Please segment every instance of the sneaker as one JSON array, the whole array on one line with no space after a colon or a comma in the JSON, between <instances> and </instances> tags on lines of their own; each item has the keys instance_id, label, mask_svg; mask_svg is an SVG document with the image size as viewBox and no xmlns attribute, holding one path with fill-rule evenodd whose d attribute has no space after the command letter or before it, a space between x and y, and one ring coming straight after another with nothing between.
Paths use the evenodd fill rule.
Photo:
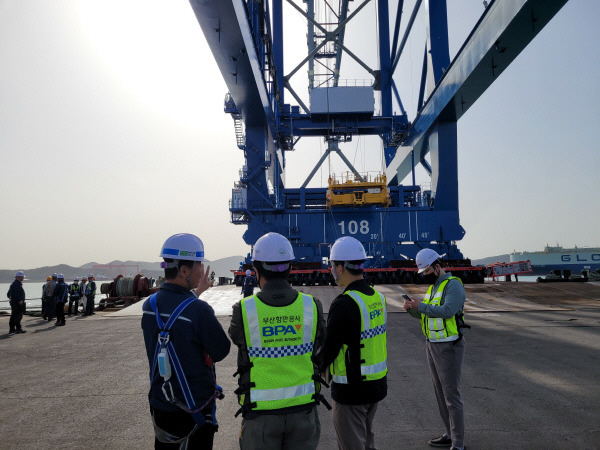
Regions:
<instances>
[{"instance_id":1,"label":"sneaker","mask_svg":"<svg viewBox=\"0 0 600 450\"><path fill-rule=\"evenodd\" d=\"M17 333L15 332L17 331L9 331L9 334L7 335L11 336Z\"/></svg>"},{"instance_id":2,"label":"sneaker","mask_svg":"<svg viewBox=\"0 0 600 450\"><path fill-rule=\"evenodd\" d=\"M27 332L26 330L20 329L15 332L18 334L23 334Z\"/></svg>"},{"instance_id":3,"label":"sneaker","mask_svg":"<svg viewBox=\"0 0 600 450\"><path fill-rule=\"evenodd\" d=\"M429 441L429 445L435 447L450 447L452 446L452 442L451 438L446 435L443 435L440 437L432 439Z\"/></svg>"}]
</instances>

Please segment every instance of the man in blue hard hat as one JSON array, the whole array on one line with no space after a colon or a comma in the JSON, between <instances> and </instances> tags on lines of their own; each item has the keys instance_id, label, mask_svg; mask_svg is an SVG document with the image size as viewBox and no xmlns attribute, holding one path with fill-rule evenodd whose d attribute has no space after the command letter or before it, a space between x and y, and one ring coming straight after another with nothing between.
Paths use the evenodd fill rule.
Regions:
<instances>
[{"instance_id":1,"label":"man in blue hard hat","mask_svg":"<svg viewBox=\"0 0 600 450\"><path fill-rule=\"evenodd\" d=\"M465 342L461 328L471 328L464 321L464 305L466 298L465 292L461 279L445 272L441 260L443 256L432 249L422 249L416 256L418 271L430 286L422 302L417 299L405 300L404 307L412 316L421 320L421 327L426 339L426 353L440 414L445 428L445 433L441 436L430 440L429 445L435 447L444 447L459 450L464 449L464 420L463 403L460 391L460 382L465 349Z\"/></svg>"},{"instance_id":2,"label":"man in blue hard hat","mask_svg":"<svg viewBox=\"0 0 600 450\"><path fill-rule=\"evenodd\" d=\"M253 264L261 291L234 304L229 334L234 344L238 345L237 371L239 388L235 391L241 407L237 414L241 413L243 417L240 434L240 446L241 450L266 449L316 449L320 438L320 424L315 405L324 400L320 392L321 380L314 355L319 350L324 338L324 322L321 302L309 295L300 293L291 287L287 280L294 255L290 242L281 234L270 232L258 239L253 248Z\"/></svg>"},{"instance_id":3,"label":"man in blue hard hat","mask_svg":"<svg viewBox=\"0 0 600 450\"><path fill-rule=\"evenodd\" d=\"M199 238L191 234L182 233L170 237L165 242L160 253L164 261L161 265L165 272L165 281L158 292L150 296L143 305L142 327L150 371L150 385L149 400L155 435L155 449L212 449L214 434L218 428L216 418L216 398L222 398L222 391L216 383L215 363L224 359L229 352L231 344L210 305L197 297L212 285L209 279L210 267L204 268L204 246Z\"/></svg>"},{"instance_id":4,"label":"man in blue hard hat","mask_svg":"<svg viewBox=\"0 0 600 450\"><path fill-rule=\"evenodd\" d=\"M22 329L21 322L25 308L25 292L22 285L24 278L24 273L21 271L16 271L15 279L12 283L7 293L7 296L10 300L11 313L9 321L9 336L16 334L26 333L26 331Z\"/></svg>"},{"instance_id":5,"label":"man in blue hard hat","mask_svg":"<svg viewBox=\"0 0 600 450\"><path fill-rule=\"evenodd\" d=\"M385 296L368 285L363 276L364 263L367 257L364 247L361 242L350 236L344 236L335 241L330 252L330 269L336 284L344 287L344 292L337 296L331 304L327 320L327 336L321 357L320 368L322 372L330 371L332 382L331 394L333 401L333 419L339 450L375 449L373 425L378 403L387 396L387 313Z\"/></svg>"},{"instance_id":6,"label":"man in blue hard hat","mask_svg":"<svg viewBox=\"0 0 600 450\"><path fill-rule=\"evenodd\" d=\"M54 290L54 294L56 301L56 305L55 309L57 321L56 320L55 326L63 326L66 324L65 320L65 316L64 309L65 303L68 299L69 286L65 283L63 274L58 274L57 278L58 282Z\"/></svg>"}]
</instances>

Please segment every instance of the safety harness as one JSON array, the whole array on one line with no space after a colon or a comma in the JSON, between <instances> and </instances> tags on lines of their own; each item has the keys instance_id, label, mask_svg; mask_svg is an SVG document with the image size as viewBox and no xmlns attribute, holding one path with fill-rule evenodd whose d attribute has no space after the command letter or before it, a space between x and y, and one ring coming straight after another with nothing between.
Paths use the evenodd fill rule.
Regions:
<instances>
[{"instance_id":1,"label":"safety harness","mask_svg":"<svg viewBox=\"0 0 600 450\"><path fill-rule=\"evenodd\" d=\"M150 383L155 379L157 365L164 382L162 388L163 393L168 401L192 415L197 425L195 429L204 425L207 421L202 411L215 399L220 399L224 398L221 387L216 384L216 378L214 370L214 365L209 355L205 354L205 364L212 368L211 372L214 384L214 393L200 407L195 403L191 390L184 373L179 359L170 338L170 331L173 325L182 312L192 303L198 299L194 296L179 304L167 320L166 324L162 321L157 306L156 293L149 298L149 303L155 315L159 331L158 340L155 352ZM179 385L184 396L185 403L175 398L171 381L171 363ZM212 415L212 425L217 426L216 414L216 404L213 402Z\"/></svg>"}]
</instances>

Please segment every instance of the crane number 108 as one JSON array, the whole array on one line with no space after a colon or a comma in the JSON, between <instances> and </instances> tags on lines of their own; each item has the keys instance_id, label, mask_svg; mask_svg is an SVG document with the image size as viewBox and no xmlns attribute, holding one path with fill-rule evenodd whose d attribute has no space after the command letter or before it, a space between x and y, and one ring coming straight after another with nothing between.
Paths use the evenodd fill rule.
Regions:
<instances>
[{"instance_id":1,"label":"crane number 108","mask_svg":"<svg viewBox=\"0 0 600 450\"><path fill-rule=\"evenodd\" d=\"M366 219L359 222L355 221L356 220L352 220L347 222L347 232L352 235L359 233L364 234L369 234L369 223ZM337 224L340 226L342 235L346 234L346 221L342 221Z\"/></svg>"}]
</instances>

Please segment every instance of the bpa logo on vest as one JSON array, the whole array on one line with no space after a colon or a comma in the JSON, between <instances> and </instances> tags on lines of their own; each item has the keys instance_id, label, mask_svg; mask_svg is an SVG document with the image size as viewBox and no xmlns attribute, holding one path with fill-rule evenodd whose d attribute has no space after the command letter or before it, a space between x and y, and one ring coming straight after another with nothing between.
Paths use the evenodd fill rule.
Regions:
<instances>
[{"instance_id":1,"label":"bpa logo on vest","mask_svg":"<svg viewBox=\"0 0 600 450\"><path fill-rule=\"evenodd\" d=\"M262 333L263 337L277 336L281 334L285 335L289 333L296 335L300 330L301 326L300 324L294 326L290 325L286 326L280 325L274 327L268 326L262 328Z\"/></svg>"},{"instance_id":2,"label":"bpa logo on vest","mask_svg":"<svg viewBox=\"0 0 600 450\"><path fill-rule=\"evenodd\" d=\"M370 318L371 320L382 315L383 311L383 308L379 308L381 309L374 310L370 312Z\"/></svg>"}]
</instances>

